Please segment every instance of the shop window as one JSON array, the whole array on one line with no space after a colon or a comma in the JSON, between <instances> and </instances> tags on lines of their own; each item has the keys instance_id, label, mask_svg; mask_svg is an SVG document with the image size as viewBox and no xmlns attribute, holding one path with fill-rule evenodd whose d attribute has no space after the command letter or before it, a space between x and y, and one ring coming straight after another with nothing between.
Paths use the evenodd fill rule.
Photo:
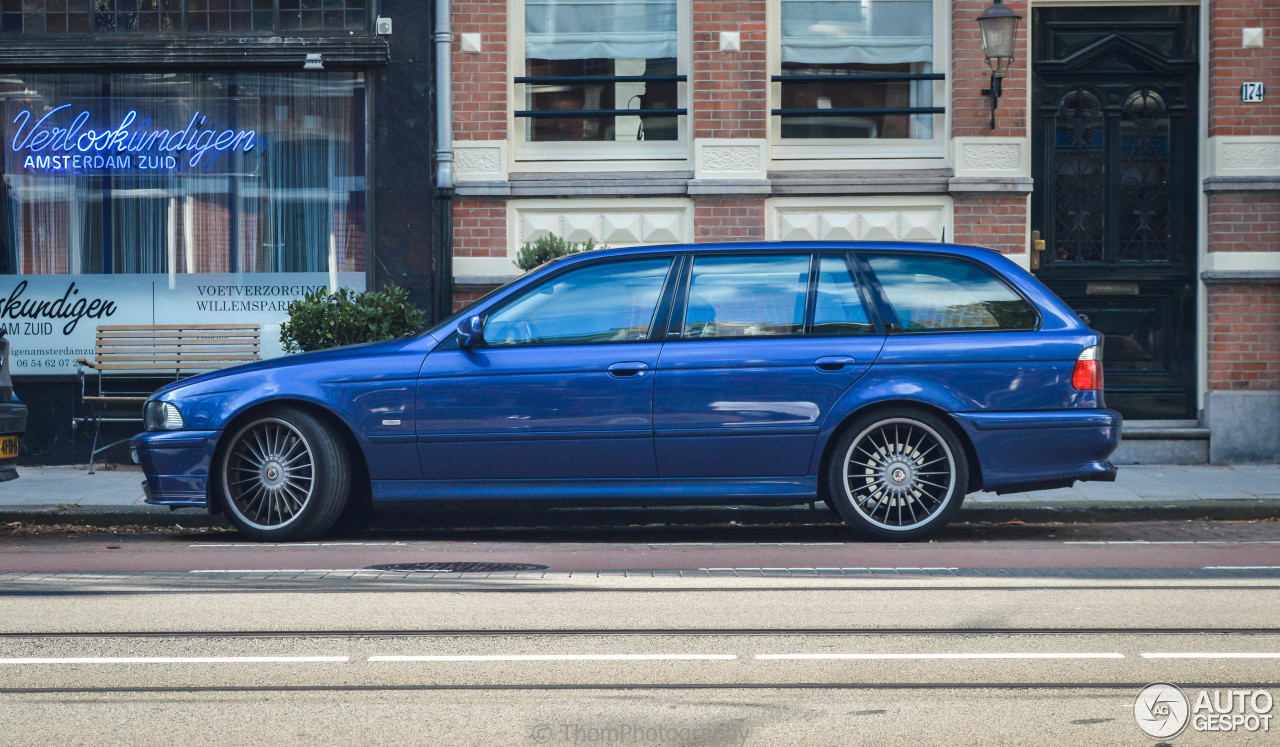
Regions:
<instances>
[{"instance_id":1,"label":"shop window","mask_svg":"<svg viewBox=\"0 0 1280 747\"><path fill-rule=\"evenodd\" d=\"M514 113L523 122L526 139L531 142L610 142L673 141L679 139L680 119L687 111L681 107L681 88L687 77L679 73L678 0L526 0L524 7L524 74L514 80L523 90L524 108Z\"/></svg>"},{"instance_id":2,"label":"shop window","mask_svg":"<svg viewBox=\"0 0 1280 747\"><path fill-rule=\"evenodd\" d=\"M365 31L368 27L369 0L0 0L0 34L105 34L128 33L157 34L266 34L279 32L306 33Z\"/></svg>"},{"instance_id":3,"label":"shop window","mask_svg":"<svg viewBox=\"0 0 1280 747\"><path fill-rule=\"evenodd\" d=\"M365 88L362 74L334 72L325 76L282 74L30 75L0 81L0 100L4 101L0 130L5 171L0 189L0 269L6 274L37 275L363 272L365 268ZM110 141L81 137L88 132L119 134ZM69 131L78 133L73 143L57 134Z\"/></svg>"},{"instance_id":4,"label":"shop window","mask_svg":"<svg viewBox=\"0 0 1280 747\"><path fill-rule=\"evenodd\" d=\"M780 119L780 136L784 139L932 139L941 122L937 117L945 112L935 97L935 82L945 80L935 43L935 0L781 0L781 29L780 72L771 79L778 85L780 98L773 114Z\"/></svg>"}]
</instances>

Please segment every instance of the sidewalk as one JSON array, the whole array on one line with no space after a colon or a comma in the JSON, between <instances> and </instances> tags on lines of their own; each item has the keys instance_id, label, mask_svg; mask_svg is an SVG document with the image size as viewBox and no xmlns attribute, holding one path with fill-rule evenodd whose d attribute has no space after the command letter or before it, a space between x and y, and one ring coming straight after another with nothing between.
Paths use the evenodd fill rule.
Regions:
<instances>
[{"instance_id":1,"label":"sidewalk","mask_svg":"<svg viewBox=\"0 0 1280 747\"><path fill-rule=\"evenodd\" d=\"M1073 488L1002 495L979 493L969 496L957 521L1041 520L1070 521L1111 520L1165 520L1208 517L1219 519L1251 519L1280 517L1280 464L1270 465L1224 466L1137 465L1121 466L1115 483L1093 482L1076 484ZM121 466L89 475L83 467L19 467L20 479L0 484L0 521L70 521L200 525L213 519L202 508L173 511L143 503L142 474L138 466Z\"/></svg>"}]
</instances>

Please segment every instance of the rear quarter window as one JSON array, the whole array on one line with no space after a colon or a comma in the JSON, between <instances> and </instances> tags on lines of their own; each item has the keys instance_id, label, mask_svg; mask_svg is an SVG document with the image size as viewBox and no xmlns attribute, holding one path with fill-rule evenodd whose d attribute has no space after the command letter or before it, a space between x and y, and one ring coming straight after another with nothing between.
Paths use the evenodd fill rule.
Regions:
<instances>
[{"instance_id":1,"label":"rear quarter window","mask_svg":"<svg viewBox=\"0 0 1280 747\"><path fill-rule=\"evenodd\" d=\"M1034 330L1037 324L1037 313L1031 305L991 271L975 263L951 258L932 256L873 255L866 258L896 314L903 331L915 332Z\"/></svg>"}]
</instances>

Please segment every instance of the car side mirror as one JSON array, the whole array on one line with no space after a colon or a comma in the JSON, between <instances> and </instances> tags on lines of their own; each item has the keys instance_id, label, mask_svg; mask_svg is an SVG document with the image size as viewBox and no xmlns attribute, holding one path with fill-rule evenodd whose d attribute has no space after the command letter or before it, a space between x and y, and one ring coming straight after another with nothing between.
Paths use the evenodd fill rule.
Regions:
<instances>
[{"instance_id":1,"label":"car side mirror","mask_svg":"<svg viewBox=\"0 0 1280 747\"><path fill-rule=\"evenodd\" d=\"M457 331L457 338L459 346L463 348L471 348L483 341L483 331L484 323L482 317L478 315L474 315L465 318L458 324Z\"/></svg>"}]
</instances>

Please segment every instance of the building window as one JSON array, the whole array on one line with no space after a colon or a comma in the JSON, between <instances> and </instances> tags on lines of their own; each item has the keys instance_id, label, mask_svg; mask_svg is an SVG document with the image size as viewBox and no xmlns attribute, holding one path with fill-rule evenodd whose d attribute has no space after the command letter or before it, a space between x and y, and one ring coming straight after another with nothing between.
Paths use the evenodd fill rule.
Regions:
<instances>
[{"instance_id":1,"label":"building window","mask_svg":"<svg viewBox=\"0 0 1280 747\"><path fill-rule=\"evenodd\" d=\"M515 112L523 122L527 142L612 142L673 141L679 139L679 117L686 113L680 106L680 88L686 77L678 72L678 0L526 0L524 7L524 74L514 80L523 87L524 108Z\"/></svg>"},{"instance_id":2,"label":"building window","mask_svg":"<svg viewBox=\"0 0 1280 747\"><path fill-rule=\"evenodd\" d=\"M144 33L167 34L266 34L278 32L338 32L365 31L368 26L369 0L0 0L0 33L30 35Z\"/></svg>"},{"instance_id":3,"label":"building window","mask_svg":"<svg viewBox=\"0 0 1280 747\"><path fill-rule=\"evenodd\" d=\"M363 273L366 259L365 182L365 84L362 74L334 72L321 77L301 73L215 74L28 75L0 80L0 143L5 151L0 189L0 275L89 275L249 273Z\"/></svg>"},{"instance_id":4,"label":"building window","mask_svg":"<svg viewBox=\"0 0 1280 747\"><path fill-rule=\"evenodd\" d=\"M773 113L780 118L780 134L783 139L932 139L935 135L935 117L945 110L935 105L934 84L945 76L935 72L934 0L781 0L781 72L772 79L780 85L780 105Z\"/></svg>"}]
</instances>

